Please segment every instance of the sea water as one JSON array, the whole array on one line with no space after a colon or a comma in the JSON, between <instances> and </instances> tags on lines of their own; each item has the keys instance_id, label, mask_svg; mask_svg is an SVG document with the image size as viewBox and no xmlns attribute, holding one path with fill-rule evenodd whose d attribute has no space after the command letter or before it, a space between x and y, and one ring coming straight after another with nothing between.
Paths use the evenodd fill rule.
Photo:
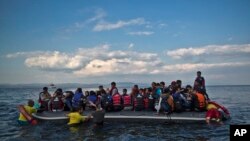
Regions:
<instances>
[{"instance_id":1,"label":"sea water","mask_svg":"<svg viewBox=\"0 0 250 141\"><path fill-rule=\"evenodd\" d=\"M38 99L38 95L42 88L36 87L28 87L6 86L1 88L0 89L0 140L3 141L7 140L20 141L53 140L73 141L78 140L115 140L113 141L122 140L165 140L229 140L229 124L250 124L250 86L213 86L207 87L207 91L211 99L226 107L230 111L232 119L226 122L222 125L212 125L192 123L184 123L186 122L165 124L159 123L123 123L105 122L103 129L95 129L91 123L82 124L78 127L67 127L67 121L37 121L39 122L37 126L19 126L17 123L18 115L17 104L26 104L28 99ZM65 90L74 90L77 88L62 88ZM89 90L92 88L84 89L85 90Z\"/></svg>"}]
</instances>

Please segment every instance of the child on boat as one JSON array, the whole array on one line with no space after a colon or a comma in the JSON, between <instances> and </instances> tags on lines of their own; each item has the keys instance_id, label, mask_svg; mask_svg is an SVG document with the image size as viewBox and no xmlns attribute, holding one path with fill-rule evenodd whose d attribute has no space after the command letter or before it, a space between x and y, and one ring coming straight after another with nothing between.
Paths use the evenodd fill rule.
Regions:
<instances>
[{"instance_id":1,"label":"child on boat","mask_svg":"<svg viewBox=\"0 0 250 141\"><path fill-rule=\"evenodd\" d=\"M66 115L67 117L68 115L69 119L68 125L72 126L70 125L76 125L81 123L85 121L88 121L90 119L89 115L86 119L82 114L81 116L82 110L81 108L73 108L73 112L70 113Z\"/></svg>"},{"instance_id":2,"label":"child on boat","mask_svg":"<svg viewBox=\"0 0 250 141\"><path fill-rule=\"evenodd\" d=\"M19 109L20 112L18 122L21 125L28 125L30 123L33 125L37 124L36 123L35 119L34 121L33 119L31 115L31 114L36 112L37 110L33 107L34 105L34 101L32 100L28 100L28 101L27 105L23 106L24 105L19 105L18 109Z\"/></svg>"}]
</instances>

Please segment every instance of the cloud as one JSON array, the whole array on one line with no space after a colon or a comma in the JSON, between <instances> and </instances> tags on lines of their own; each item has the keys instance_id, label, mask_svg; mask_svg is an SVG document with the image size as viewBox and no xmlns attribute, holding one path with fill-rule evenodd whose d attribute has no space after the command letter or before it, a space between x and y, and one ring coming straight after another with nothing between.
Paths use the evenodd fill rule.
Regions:
<instances>
[{"instance_id":1,"label":"cloud","mask_svg":"<svg viewBox=\"0 0 250 141\"><path fill-rule=\"evenodd\" d=\"M211 63L184 63L166 64L171 62L170 61L166 62L161 59L165 56L160 56L158 53L140 52L129 50L112 50L111 45L107 44L97 46L90 48L80 48L72 52L48 51L19 52L6 55L6 58L13 58L24 57L24 64L29 68L35 68L39 70L45 71L66 72L67 74L71 74L78 77L102 76L119 75L131 75L135 74L152 75L166 75L174 73L183 74L200 70L210 70L234 68L239 68L247 66L249 69L250 63L245 61L237 61L235 60L231 62ZM249 48L245 45L241 45L244 47L239 49L242 52L250 52ZM199 50L194 53L194 55L199 55L203 53L203 50ZM214 51L220 52L221 48L220 49L214 48L213 52ZM135 45L132 43L128 46L132 47ZM231 46L230 47L225 49L230 49L234 51Z\"/></svg>"},{"instance_id":2,"label":"cloud","mask_svg":"<svg viewBox=\"0 0 250 141\"><path fill-rule=\"evenodd\" d=\"M127 34L132 35L150 35L154 34L154 32L148 31L140 31L136 32L130 32Z\"/></svg>"},{"instance_id":3,"label":"cloud","mask_svg":"<svg viewBox=\"0 0 250 141\"><path fill-rule=\"evenodd\" d=\"M107 16L106 12L103 9L99 8L100 9L95 9L94 12L93 10L94 16L88 19L82 20L83 21L78 21L67 27L63 28L63 32L69 33L78 32L80 31L87 26L89 25L87 24L90 24L94 22L103 20L103 18Z\"/></svg>"},{"instance_id":4,"label":"cloud","mask_svg":"<svg viewBox=\"0 0 250 141\"><path fill-rule=\"evenodd\" d=\"M161 69L157 69L151 72L151 74L155 74L170 73L170 72L174 73L179 72L177 73L182 73L193 72L199 70L217 69L220 68L237 67L239 67L250 66L250 63L248 62L228 62L226 63L192 63L180 64L168 65L164 65Z\"/></svg>"},{"instance_id":5,"label":"cloud","mask_svg":"<svg viewBox=\"0 0 250 141\"><path fill-rule=\"evenodd\" d=\"M134 47L134 43L130 43L128 47L130 49Z\"/></svg>"},{"instance_id":6,"label":"cloud","mask_svg":"<svg viewBox=\"0 0 250 141\"><path fill-rule=\"evenodd\" d=\"M172 58L176 59L180 59L188 57L192 57L208 55L211 57L211 55L229 55L246 54L250 54L250 44L245 44L241 45L210 45L202 47L196 48L191 47L189 48L182 48L166 52L166 55L170 56Z\"/></svg>"},{"instance_id":7,"label":"cloud","mask_svg":"<svg viewBox=\"0 0 250 141\"><path fill-rule=\"evenodd\" d=\"M92 22L96 21L101 20L108 15L106 13L103 9L97 9L95 12L95 16L88 19L87 22L90 23L88 22Z\"/></svg>"},{"instance_id":8,"label":"cloud","mask_svg":"<svg viewBox=\"0 0 250 141\"><path fill-rule=\"evenodd\" d=\"M135 25L140 25L145 23L145 20L142 18L135 18L137 19L132 19L128 21L122 21L122 20L115 22L117 23L112 23L104 22L104 21L99 23L96 25L95 26L93 29L93 31L98 31L111 30L118 29L126 26Z\"/></svg>"}]
</instances>

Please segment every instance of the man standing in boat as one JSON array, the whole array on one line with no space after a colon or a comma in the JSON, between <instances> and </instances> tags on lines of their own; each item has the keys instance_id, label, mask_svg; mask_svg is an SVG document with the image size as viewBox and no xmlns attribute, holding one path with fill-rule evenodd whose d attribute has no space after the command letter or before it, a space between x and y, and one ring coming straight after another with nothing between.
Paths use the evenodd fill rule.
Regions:
<instances>
[{"instance_id":1,"label":"man standing in boat","mask_svg":"<svg viewBox=\"0 0 250 141\"><path fill-rule=\"evenodd\" d=\"M111 82L111 88L109 93L113 96L113 95L118 93L118 88L117 90L116 83L115 82Z\"/></svg>"},{"instance_id":2,"label":"man standing in boat","mask_svg":"<svg viewBox=\"0 0 250 141\"><path fill-rule=\"evenodd\" d=\"M204 77L201 76L201 71L197 71L197 76L194 82L194 86L193 89L197 91L201 91L202 93L202 95L203 93L208 101L209 99L209 98L206 92L205 80Z\"/></svg>"},{"instance_id":3,"label":"man standing in boat","mask_svg":"<svg viewBox=\"0 0 250 141\"><path fill-rule=\"evenodd\" d=\"M194 86L193 89L196 90L201 89L199 88L206 89L205 85L205 81L204 77L201 76L201 71L197 71L197 76L194 82ZM196 83L197 81L198 83L199 84ZM200 84L202 85L199 85Z\"/></svg>"}]
</instances>

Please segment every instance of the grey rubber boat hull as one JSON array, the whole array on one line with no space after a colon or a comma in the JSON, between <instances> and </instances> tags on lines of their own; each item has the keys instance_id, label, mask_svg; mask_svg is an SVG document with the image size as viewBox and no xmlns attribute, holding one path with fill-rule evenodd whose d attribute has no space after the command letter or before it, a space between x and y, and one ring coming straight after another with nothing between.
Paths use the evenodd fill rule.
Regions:
<instances>
[{"instance_id":1,"label":"grey rubber boat hull","mask_svg":"<svg viewBox=\"0 0 250 141\"><path fill-rule=\"evenodd\" d=\"M137 112L131 111L122 111L118 112L106 112L105 117L105 121L128 121L126 122L133 121L131 122L140 121L147 121L145 122L152 121L167 121L171 120L176 121L204 121L205 123L205 116L206 112L190 112L174 113L167 115L162 113L158 114L155 113L157 112L149 111L135 111ZM38 113L33 113L33 117L37 118L35 119L48 120L66 120L69 118L66 116L69 112L64 111L60 112L50 112L44 111L46 112ZM92 112L94 111L84 111L82 115L87 116Z\"/></svg>"}]
</instances>

